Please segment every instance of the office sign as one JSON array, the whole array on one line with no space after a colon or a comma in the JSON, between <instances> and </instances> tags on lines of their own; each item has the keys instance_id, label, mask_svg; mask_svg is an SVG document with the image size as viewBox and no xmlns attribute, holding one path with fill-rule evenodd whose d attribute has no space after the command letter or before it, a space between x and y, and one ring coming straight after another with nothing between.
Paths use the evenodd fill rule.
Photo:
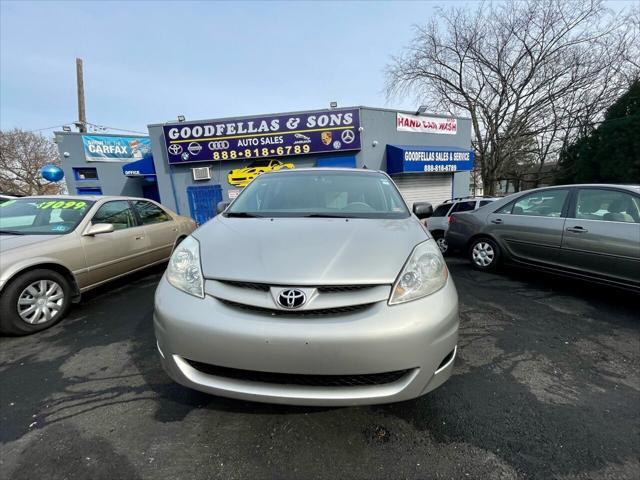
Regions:
<instances>
[{"instance_id":1,"label":"office sign","mask_svg":"<svg viewBox=\"0 0 640 480\"><path fill-rule=\"evenodd\" d=\"M209 122L181 123L163 126L164 135L169 163L176 164L205 161L250 160L322 153L332 153L361 149L359 109L335 109L331 110L283 115L274 115L241 119L229 119Z\"/></svg>"},{"instance_id":2,"label":"office sign","mask_svg":"<svg viewBox=\"0 0 640 480\"><path fill-rule=\"evenodd\" d=\"M424 133L438 134L455 135L457 132L457 120L454 118L445 118L397 113L397 131Z\"/></svg>"},{"instance_id":3,"label":"office sign","mask_svg":"<svg viewBox=\"0 0 640 480\"><path fill-rule=\"evenodd\" d=\"M472 170L474 165L474 155L472 150L460 148L451 147L408 146L387 145L387 172L391 174L398 173L410 173L414 172L433 173L442 173Z\"/></svg>"},{"instance_id":4,"label":"office sign","mask_svg":"<svg viewBox=\"0 0 640 480\"><path fill-rule=\"evenodd\" d=\"M83 135L82 138L86 160L89 162L129 162L142 159L146 156L151 157L151 150L150 139L146 137L124 137Z\"/></svg>"}]
</instances>

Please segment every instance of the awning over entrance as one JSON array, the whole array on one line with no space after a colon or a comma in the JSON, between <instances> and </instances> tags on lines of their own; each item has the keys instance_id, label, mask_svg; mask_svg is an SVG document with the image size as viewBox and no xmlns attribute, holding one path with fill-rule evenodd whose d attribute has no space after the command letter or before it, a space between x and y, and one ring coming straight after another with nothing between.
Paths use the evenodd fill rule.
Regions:
<instances>
[{"instance_id":1,"label":"awning over entrance","mask_svg":"<svg viewBox=\"0 0 640 480\"><path fill-rule=\"evenodd\" d=\"M404 145L387 145L387 172L391 174L400 173L422 172L433 173L440 173L473 170L474 158L473 150L456 147L434 146Z\"/></svg>"},{"instance_id":2,"label":"awning over entrance","mask_svg":"<svg viewBox=\"0 0 640 480\"><path fill-rule=\"evenodd\" d=\"M136 161L125 164L122 168L124 175L131 177L141 177L156 176L155 168L152 156L145 156L144 158Z\"/></svg>"}]
</instances>

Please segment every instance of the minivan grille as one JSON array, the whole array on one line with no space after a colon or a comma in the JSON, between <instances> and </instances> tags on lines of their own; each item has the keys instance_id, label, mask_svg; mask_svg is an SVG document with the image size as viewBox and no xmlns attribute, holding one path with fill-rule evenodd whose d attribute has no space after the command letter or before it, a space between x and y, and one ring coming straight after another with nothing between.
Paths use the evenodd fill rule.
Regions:
<instances>
[{"instance_id":1,"label":"minivan grille","mask_svg":"<svg viewBox=\"0 0 640 480\"><path fill-rule=\"evenodd\" d=\"M345 387L381 385L396 382L412 371L408 369L382 373L345 375L312 375L266 372L229 368L185 359L191 366L205 374L239 380L284 385L295 385L319 387Z\"/></svg>"},{"instance_id":2,"label":"minivan grille","mask_svg":"<svg viewBox=\"0 0 640 480\"><path fill-rule=\"evenodd\" d=\"M216 280L220 282L234 287L250 289L262 291L269 291L271 287L267 284L261 283L255 283L238 281Z\"/></svg>"},{"instance_id":3,"label":"minivan grille","mask_svg":"<svg viewBox=\"0 0 640 480\"><path fill-rule=\"evenodd\" d=\"M379 286L380 285L327 285L325 286L321 286L317 287L319 293L335 293L352 292L372 288Z\"/></svg>"},{"instance_id":4,"label":"minivan grille","mask_svg":"<svg viewBox=\"0 0 640 480\"><path fill-rule=\"evenodd\" d=\"M317 288L319 293L335 293L352 292L380 286L375 284L355 284L351 285L328 285L314 286L292 285L285 285L293 287L296 286L303 288ZM217 280L217 281L227 285L239 288L243 288L264 291L269 291L271 286L277 287L279 285L271 285L264 283L249 282L225 280Z\"/></svg>"},{"instance_id":5,"label":"minivan grille","mask_svg":"<svg viewBox=\"0 0 640 480\"><path fill-rule=\"evenodd\" d=\"M218 298L219 301L232 308L275 316L306 317L332 316L363 311L371 307L374 303L337 307L309 310L283 310L260 307L252 305L244 304Z\"/></svg>"}]
</instances>

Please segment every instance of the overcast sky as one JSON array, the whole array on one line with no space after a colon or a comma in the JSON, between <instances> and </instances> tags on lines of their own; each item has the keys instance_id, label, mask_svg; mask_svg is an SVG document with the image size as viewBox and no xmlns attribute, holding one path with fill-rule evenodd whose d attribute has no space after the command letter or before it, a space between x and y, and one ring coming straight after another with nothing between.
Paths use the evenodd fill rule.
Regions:
<instances>
[{"instance_id":1,"label":"overcast sky","mask_svg":"<svg viewBox=\"0 0 640 480\"><path fill-rule=\"evenodd\" d=\"M399 53L412 37L411 24L425 22L443 2L235 2L231 3L147 1L131 2L100 2L12 1L0 0L0 128L32 130L69 123L77 119L75 88L75 57L84 59L87 121L97 124L146 132L146 124L173 120L179 113L193 119L323 108L334 99L341 106L363 105L396 108L415 108L415 101L409 98L386 99L384 92L384 69L391 55ZM471 2L446 2L473 6Z\"/></svg>"}]
</instances>

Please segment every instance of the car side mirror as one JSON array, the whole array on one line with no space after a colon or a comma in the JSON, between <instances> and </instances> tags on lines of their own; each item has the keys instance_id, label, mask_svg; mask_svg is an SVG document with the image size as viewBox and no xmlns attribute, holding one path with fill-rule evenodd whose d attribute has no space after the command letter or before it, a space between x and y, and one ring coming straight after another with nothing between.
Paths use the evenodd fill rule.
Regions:
<instances>
[{"instance_id":1,"label":"car side mirror","mask_svg":"<svg viewBox=\"0 0 640 480\"><path fill-rule=\"evenodd\" d=\"M217 203L217 207L216 209L218 214L222 213L230 204L232 202L225 201L221 201Z\"/></svg>"},{"instance_id":2,"label":"car side mirror","mask_svg":"<svg viewBox=\"0 0 640 480\"><path fill-rule=\"evenodd\" d=\"M428 202L417 202L413 204L413 212L419 219L430 218L433 214L433 209L432 205Z\"/></svg>"},{"instance_id":3,"label":"car side mirror","mask_svg":"<svg viewBox=\"0 0 640 480\"><path fill-rule=\"evenodd\" d=\"M98 223L92 225L85 231L84 236L93 236L101 234L110 233L114 231L114 225L110 223Z\"/></svg>"}]
</instances>

